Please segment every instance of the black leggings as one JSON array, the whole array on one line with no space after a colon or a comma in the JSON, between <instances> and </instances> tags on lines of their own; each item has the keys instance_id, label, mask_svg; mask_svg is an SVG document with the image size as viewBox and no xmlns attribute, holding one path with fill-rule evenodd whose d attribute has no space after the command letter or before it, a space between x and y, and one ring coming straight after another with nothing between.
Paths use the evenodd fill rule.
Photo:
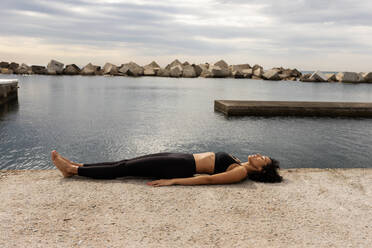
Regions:
<instances>
[{"instance_id":1,"label":"black leggings","mask_svg":"<svg viewBox=\"0 0 372 248\"><path fill-rule=\"evenodd\" d=\"M78 175L88 177L99 179L113 179L118 177L133 176L145 177L164 178L169 178L192 177L196 172L196 167L194 158L192 154L180 153L172 153L166 152L164 153L159 153L151 154L130 159L126 159L114 162L106 162L90 164L84 164L84 166L78 168Z\"/></svg>"}]
</instances>

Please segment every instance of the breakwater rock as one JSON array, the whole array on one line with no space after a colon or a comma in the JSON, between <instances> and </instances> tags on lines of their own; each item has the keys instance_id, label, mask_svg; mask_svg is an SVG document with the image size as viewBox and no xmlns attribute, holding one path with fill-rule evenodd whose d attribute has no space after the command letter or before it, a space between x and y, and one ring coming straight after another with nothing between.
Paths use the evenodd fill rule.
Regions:
<instances>
[{"instance_id":1,"label":"breakwater rock","mask_svg":"<svg viewBox=\"0 0 372 248\"><path fill-rule=\"evenodd\" d=\"M65 75L79 75L81 71L81 70L77 65L73 64L70 64L68 65L64 68L63 73Z\"/></svg>"},{"instance_id":2,"label":"breakwater rock","mask_svg":"<svg viewBox=\"0 0 372 248\"><path fill-rule=\"evenodd\" d=\"M52 60L48 63L47 68L47 73L50 75L58 75L62 74L64 68L64 64L54 60Z\"/></svg>"},{"instance_id":3,"label":"breakwater rock","mask_svg":"<svg viewBox=\"0 0 372 248\"><path fill-rule=\"evenodd\" d=\"M230 65L223 60L218 61L213 64L208 63L200 64L193 64L176 59L163 68L158 63L154 61L147 65L141 66L133 62L117 65L107 62L103 67L89 63L81 68L74 64L69 64L64 67L63 63L55 60L51 60L46 67L39 65L28 65L24 63L20 64L13 62L0 62L0 74L28 74L51 75L74 75L93 76L98 75L121 76L130 76L134 77L145 76L150 76L184 78L193 78L197 77L212 78L241 78L265 80L278 81L282 80L287 81L320 82L372 83L372 72L363 73L351 72L341 72L324 74L320 70L310 74L303 74L295 68L294 69L279 67L266 70L260 65L256 64L253 67L248 64L242 64Z\"/></svg>"}]
</instances>

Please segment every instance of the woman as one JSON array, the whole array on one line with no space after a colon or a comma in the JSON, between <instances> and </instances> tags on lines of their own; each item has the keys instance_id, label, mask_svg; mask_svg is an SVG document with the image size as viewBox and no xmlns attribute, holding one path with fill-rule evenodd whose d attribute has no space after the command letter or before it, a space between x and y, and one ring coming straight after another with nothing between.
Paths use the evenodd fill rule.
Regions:
<instances>
[{"instance_id":1,"label":"woman","mask_svg":"<svg viewBox=\"0 0 372 248\"><path fill-rule=\"evenodd\" d=\"M191 154L183 153L168 153L170 152L152 154L114 162L107 162L91 164L82 164L73 162L63 157L54 150L51 153L53 163L62 173L64 177L69 177L76 175L100 179L113 179L119 177L130 176L151 177L161 179L146 183L151 186L184 185L219 184L226 184L239 182L246 178L261 182L269 182L273 183L282 181L282 177L278 173L279 165L278 161L269 157L258 154L248 156L248 162L242 162L238 159L224 152L220 152L216 153L210 152ZM194 174L208 174L194 177Z\"/></svg>"}]
</instances>

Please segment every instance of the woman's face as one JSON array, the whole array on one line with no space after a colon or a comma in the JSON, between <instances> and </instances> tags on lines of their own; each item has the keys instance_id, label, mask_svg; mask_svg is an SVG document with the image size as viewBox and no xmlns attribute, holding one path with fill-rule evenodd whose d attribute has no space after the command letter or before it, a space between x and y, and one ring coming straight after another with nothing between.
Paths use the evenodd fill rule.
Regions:
<instances>
[{"instance_id":1,"label":"woman's face","mask_svg":"<svg viewBox=\"0 0 372 248\"><path fill-rule=\"evenodd\" d=\"M263 167L271 163L272 162L270 158L266 156L264 156L260 154L256 154L252 155L249 155L248 158L249 164L254 167L257 171L261 171Z\"/></svg>"}]
</instances>

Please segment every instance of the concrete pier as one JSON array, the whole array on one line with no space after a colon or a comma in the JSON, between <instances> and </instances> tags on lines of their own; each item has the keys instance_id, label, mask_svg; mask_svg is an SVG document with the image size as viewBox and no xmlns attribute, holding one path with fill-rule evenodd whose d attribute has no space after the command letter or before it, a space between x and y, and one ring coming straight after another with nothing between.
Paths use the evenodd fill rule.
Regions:
<instances>
[{"instance_id":1,"label":"concrete pier","mask_svg":"<svg viewBox=\"0 0 372 248\"><path fill-rule=\"evenodd\" d=\"M0 211L0 248L33 247L186 247L271 247L370 247L372 242L371 230L372 226L372 169L287 169L279 171L285 180L278 184L259 183L248 180L235 184L227 185L173 186L151 187L145 184L152 179L138 178L120 178L112 180L97 180L75 176L71 178L63 178L58 170L39 170L0 171L0 186L1 192Z\"/></svg>"},{"instance_id":2,"label":"concrete pier","mask_svg":"<svg viewBox=\"0 0 372 248\"><path fill-rule=\"evenodd\" d=\"M0 79L0 106L10 101L15 100L17 99L18 95L18 80L16 79Z\"/></svg>"},{"instance_id":3,"label":"concrete pier","mask_svg":"<svg viewBox=\"0 0 372 248\"><path fill-rule=\"evenodd\" d=\"M289 101L246 101L224 100L215 100L214 106L215 111L221 112L228 116L311 116L334 117L365 117L372 118L372 102L311 102Z\"/></svg>"}]
</instances>

